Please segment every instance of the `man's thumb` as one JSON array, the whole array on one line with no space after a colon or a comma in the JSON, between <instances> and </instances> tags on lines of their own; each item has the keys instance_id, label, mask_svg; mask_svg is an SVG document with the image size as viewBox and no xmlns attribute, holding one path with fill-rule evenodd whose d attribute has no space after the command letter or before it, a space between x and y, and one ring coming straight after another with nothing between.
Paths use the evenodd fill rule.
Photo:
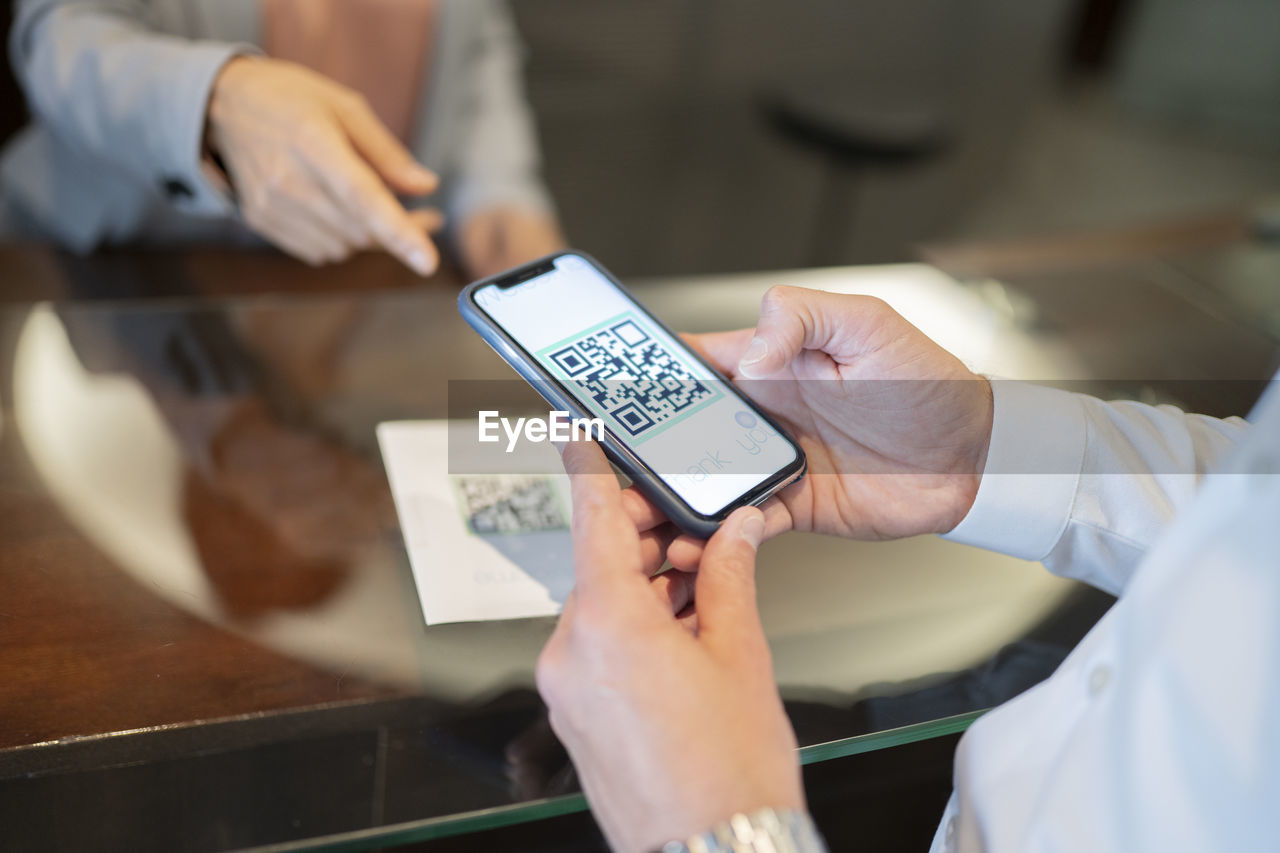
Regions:
<instances>
[{"instance_id":1,"label":"man's thumb","mask_svg":"<svg viewBox=\"0 0 1280 853\"><path fill-rule=\"evenodd\" d=\"M844 295L796 287L776 286L767 291L762 300L755 336L745 350L738 365L739 376L756 379L769 377L784 369L805 350L820 350L841 363L856 356L867 347L875 331L893 311L881 301L870 296Z\"/></svg>"},{"instance_id":2,"label":"man's thumb","mask_svg":"<svg viewBox=\"0 0 1280 853\"><path fill-rule=\"evenodd\" d=\"M816 322L815 314L810 304L812 292L793 287L777 286L767 291L762 300L755 335L742 355L738 367L738 374L748 378L765 378L781 371L806 348L812 348Z\"/></svg>"},{"instance_id":3,"label":"man's thumb","mask_svg":"<svg viewBox=\"0 0 1280 853\"><path fill-rule=\"evenodd\" d=\"M756 599L755 574L756 550L764 534L765 525L763 512L754 507L744 507L733 512L708 542L700 562L695 587L695 597L700 637L712 642L735 642L749 632L759 635L760 631Z\"/></svg>"}]
</instances>

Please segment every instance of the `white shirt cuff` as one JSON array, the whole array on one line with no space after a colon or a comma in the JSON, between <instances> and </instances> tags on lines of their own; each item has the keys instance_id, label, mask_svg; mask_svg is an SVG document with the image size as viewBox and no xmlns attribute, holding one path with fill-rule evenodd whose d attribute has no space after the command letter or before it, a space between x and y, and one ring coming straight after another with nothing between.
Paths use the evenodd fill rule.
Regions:
<instances>
[{"instance_id":1,"label":"white shirt cuff","mask_svg":"<svg viewBox=\"0 0 1280 853\"><path fill-rule=\"evenodd\" d=\"M994 405L991 443L987 461L973 506L963 520L942 538L1030 560L1042 560L1059 541L1070 517L1082 469L1086 438L1086 422L1082 404L1076 394L1017 381L992 379L991 383Z\"/></svg>"}]
</instances>

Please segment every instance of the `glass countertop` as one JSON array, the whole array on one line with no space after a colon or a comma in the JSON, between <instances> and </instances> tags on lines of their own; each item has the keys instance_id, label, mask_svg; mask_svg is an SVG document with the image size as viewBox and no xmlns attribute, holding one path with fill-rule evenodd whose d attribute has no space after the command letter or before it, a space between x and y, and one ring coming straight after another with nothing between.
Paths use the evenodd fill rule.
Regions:
<instances>
[{"instance_id":1,"label":"glass countertop","mask_svg":"<svg viewBox=\"0 0 1280 853\"><path fill-rule=\"evenodd\" d=\"M344 293L24 303L0 307L0 570L6 590L0 609L0 821L14 844L91 839L98 849L367 849L540 818L585 808L570 766L551 733L532 682L533 662L555 622L548 618L425 626L374 434L382 420L447 418L450 381L511 378L511 372L457 316L455 286L431 284L417 288ZM788 534L761 547L758 589L776 674L807 763L958 732L981 712L1044 678L1107 607L1109 598L1021 561L925 537L881 544ZM1147 376L1141 359L1160 329L1133 334L1099 365L1073 301L1058 307L1044 282L961 284L922 264L635 282L637 297L675 329L701 331L751 326L762 291L781 282L880 295L973 366L999 375L1107 386L1123 376ZM1165 306L1152 317L1196 317L1207 348L1231 340L1224 379L1265 379L1275 342L1206 315L1171 289L1133 278L1134 300ZM1045 305L1030 321L1015 308L1021 298Z\"/></svg>"}]
</instances>

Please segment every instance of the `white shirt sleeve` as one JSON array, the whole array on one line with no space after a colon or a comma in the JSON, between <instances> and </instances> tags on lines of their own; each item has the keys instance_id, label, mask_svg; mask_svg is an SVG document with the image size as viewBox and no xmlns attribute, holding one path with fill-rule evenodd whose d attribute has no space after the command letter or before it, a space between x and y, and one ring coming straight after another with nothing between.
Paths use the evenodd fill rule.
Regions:
<instances>
[{"instance_id":1,"label":"white shirt sleeve","mask_svg":"<svg viewBox=\"0 0 1280 853\"><path fill-rule=\"evenodd\" d=\"M1274 813L1280 798L1280 729L1274 724L1280 701L1280 577L1275 525L1280 518L1280 384L1274 382L1243 436L1240 420L1221 421L1128 403L1113 404L1007 386L1022 404L997 406L997 421L1006 429L1017 412L1029 427L1067 424L1072 410L1083 420L1081 467L1070 509L1045 557L1058 571L1106 579L1125 595L1087 634L1051 677L982 717L967 731L956 754L955 791L933 843L934 853L1019 853L1231 850L1263 853L1277 849ZM1020 512L1016 499L1043 500L1031 487L1039 475L994 480L979 513L1003 507ZM964 524L994 543L1000 531L981 513ZM1198 485L1196 496L1166 525L1167 516ZM1236 437L1238 448L1203 475ZM1135 572L1128 554L1147 550ZM1025 491L1015 494L1000 487L1010 481ZM992 462L1011 461L1007 447ZM1044 523L1039 548L1054 526ZM1154 469L1143 476L1135 472L1139 463Z\"/></svg>"},{"instance_id":2,"label":"white shirt sleeve","mask_svg":"<svg viewBox=\"0 0 1280 853\"><path fill-rule=\"evenodd\" d=\"M1116 595L1122 593L1143 554L1179 508L1187 504L1204 476L1241 437L1249 425L1239 417L1222 420L1182 412L1171 406L1156 407L1128 401L1108 403L1087 396L1014 381L992 380L994 410L991 449L973 507L960 524L943 538L1043 563L1056 574L1080 580Z\"/></svg>"}]
</instances>

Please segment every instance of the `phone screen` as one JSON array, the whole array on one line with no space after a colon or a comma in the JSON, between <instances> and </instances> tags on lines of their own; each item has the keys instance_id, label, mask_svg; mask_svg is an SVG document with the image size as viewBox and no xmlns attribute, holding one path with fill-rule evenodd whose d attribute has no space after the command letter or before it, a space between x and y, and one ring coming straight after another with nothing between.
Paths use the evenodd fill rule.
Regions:
<instances>
[{"instance_id":1,"label":"phone screen","mask_svg":"<svg viewBox=\"0 0 1280 853\"><path fill-rule=\"evenodd\" d=\"M773 428L739 392L692 356L685 344L656 324L628 295L584 257L568 254L557 257L551 270L516 284L483 286L475 292L474 303L611 432L696 512L713 517L796 462L799 453L790 440Z\"/></svg>"}]
</instances>

